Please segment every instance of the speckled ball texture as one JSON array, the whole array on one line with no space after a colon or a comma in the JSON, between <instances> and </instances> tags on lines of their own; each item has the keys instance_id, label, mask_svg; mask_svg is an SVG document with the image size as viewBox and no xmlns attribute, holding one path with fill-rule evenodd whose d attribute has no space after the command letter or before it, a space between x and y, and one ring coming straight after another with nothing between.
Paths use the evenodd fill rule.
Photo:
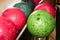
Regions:
<instances>
[{"instance_id":1,"label":"speckled ball texture","mask_svg":"<svg viewBox=\"0 0 60 40\"><path fill-rule=\"evenodd\" d=\"M42 37L40 38L45 37L51 34L51 33L54 29L55 25L55 21L53 17L51 16L53 15L49 15L51 14L46 11L42 10L39 10L35 11L28 17L27 24L28 29L31 34L36 37Z\"/></svg>"}]
</instances>

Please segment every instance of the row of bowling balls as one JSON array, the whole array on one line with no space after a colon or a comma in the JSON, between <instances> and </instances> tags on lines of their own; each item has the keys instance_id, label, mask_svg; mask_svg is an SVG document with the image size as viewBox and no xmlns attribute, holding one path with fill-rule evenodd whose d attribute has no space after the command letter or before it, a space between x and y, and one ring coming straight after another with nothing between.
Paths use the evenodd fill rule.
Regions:
<instances>
[{"instance_id":1,"label":"row of bowling balls","mask_svg":"<svg viewBox=\"0 0 60 40\"><path fill-rule=\"evenodd\" d=\"M29 32L33 35L37 37L45 37L49 35L53 30L55 25L55 19L54 21L55 17L55 14L56 16L54 8L53 7L53 6L48 3L44 2L39 4L33 9L31 7L28 3L24 2L20 2L22 3L17 3L12 7L14 8L9 8L5 10L2 14L2 16L0 16L0 40L16 40L17 34L18 36L19 31L21 31L21 30L27 22L27 25Z\"/></svg>"}]
</instances>

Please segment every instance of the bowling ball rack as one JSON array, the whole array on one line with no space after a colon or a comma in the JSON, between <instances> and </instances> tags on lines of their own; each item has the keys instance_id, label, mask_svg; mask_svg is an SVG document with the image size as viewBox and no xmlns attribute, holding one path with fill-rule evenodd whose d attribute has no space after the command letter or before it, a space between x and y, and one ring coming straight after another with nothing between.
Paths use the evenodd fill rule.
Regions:
<instances>
[{"instance_id":1,"label":"bowling ball rack","mask_svg":"<svg viewBox=\"0 0 60 40\"><path fill-rule=\"evenodd\" d=\"M26 24L21 31L17 37L16 40L19 40L21 36L25 30L27 26L27 24Z\"/></svg>"},{"instance_id":2,"label":"bowling ball rack","mask_svg":"<svg viewBox=\"0 0 60 40\"><path fill-rule=\"evenodd\" d=\"M16 40L20 40L21 37L25 31L27 27L27 24L26 23L22 30L20 31L19 35L17 36ZM7 3L8 1L6 2L7 4L5 4L5 6L3 5L4 6L4 9L3 10L5 10L7 7L5 7L5 6L7 6L7 4L8 4L9 7L9 4L14 4L20 2L21 0L20 0L17 2L17 0L15 1L15 3L12 2ZM45 40L46 38L38 38L38 40ZM34 38L34 40L37 40L37 38L36 37L32 37L32 39ZM11 0L11 1L14 1L14 0ZM26 37L27 38L27 36ZM3 3L4 3L4 2ZM30 37L31 37L31 36Z\"/></svg>"}]
</instances>

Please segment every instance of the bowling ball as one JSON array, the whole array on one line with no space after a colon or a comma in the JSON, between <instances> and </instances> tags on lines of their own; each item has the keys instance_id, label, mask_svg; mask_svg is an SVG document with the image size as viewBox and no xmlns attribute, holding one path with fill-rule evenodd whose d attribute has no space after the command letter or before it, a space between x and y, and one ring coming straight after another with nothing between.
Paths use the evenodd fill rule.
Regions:
<instances>
[{"instance_id":1,"label":"bowling ball","mask_svg":"<svg viewBox=\"0 0 60 40\"><path fill-rule=\"evenodd\" d=\"M48 3L54 7L55 7L56 3L55 5L55 0L45 0L42 2Z\"/></svg>"},{"instance_id":2,"label":"bowling ball","mask_svg":"<svg viewBox=\"0 0 60 40\"><path fill-rule=\"evenodd\" d=\"M36 6L37 5L38 5L40 1L41 0L33 0Z\"/></svg>"},{"instance_id":3,"label":"bowling ball","mask_svg":"<svg viewBox=\"0 0 60 40\"><path fill-rule=\"evenodd\" d=\"M31 34L36 37L41 37L42 38L47 36L50 35L53 30L55 26L55 21L53 17L54 16L51 16L49 12L42 10L37 10L39 11L35 11L28 17L27 24L28 29Z\"/></svg>"},{"instance_id":4,"label":"bowling ball","mask_svg":"<svg viewBox=\"0 0 60 40\"><path fill-rule=\"evenodd\" d=\"M48 3L42 3L38 5L37 5L34 10L34 11L39 10L44 10L48 12L55 18L56 16L55 11L53 6L52 6Z\"/></svg>"},{"instance_id":5,"label":"bowling ball","mask_svg":"<svg viewBox=\"0 0 60 40\"><path fill-rule=\"evenodd\" d=\"M2 14L2 16L12 21L16 26L17 31L19 31L23 28L26 23L26 17L23 11L17 8L9 8L5 10Z\"/></svg>"},{"instance_id":6,"label":"bowling ball","mask_svg":"<svg viewBox=\"0 0 60 40\"><path fill-rule=\"evenodd\" d=\"M23 3L17 3L13 6L19 8L24 12L25 12L26 17L28 17L32 11L31 7L25 2L21 2Z\"/></svg>"},{"instance_id":7,"label":"bowling ball","mask_svg":"<svg viewBox=\"0 0 60 40\"><path fill-rule=\"evenodd\" d=\"M32 10L32 12L35 7L36 6L33 0L23 0L21 1L26 2L31 6Z\"/></svg>"},{"instance_id":8,"label":"bowling ball","mask_svg":"<svg viewBox=\"0 0 60 40\"><path fill-rule=\"evenodd\" d=\"M15 40L17 35L17 31L15 27L15 24L9 20L5 19L4 17L0 17L0 40Z\"/></svg>"}]
</instances>

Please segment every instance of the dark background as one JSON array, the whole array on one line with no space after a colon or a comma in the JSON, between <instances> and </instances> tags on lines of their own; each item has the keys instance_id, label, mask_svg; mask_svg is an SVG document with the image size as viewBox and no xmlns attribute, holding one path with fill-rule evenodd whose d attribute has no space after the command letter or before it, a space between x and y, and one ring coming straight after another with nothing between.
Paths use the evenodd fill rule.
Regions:
<instances>
[{"instance_id":1,"label":"dark background","mask_svg":"<svg viewBox=\"0 0 60 40\"><path fill-rule=\"evenodd\" d=\"M60 5L59 7L57 5L56 16L56 30L57 28L56 33L56 40L60 40L60 7L59 9Z\"/></svg>"}]
</instances>

